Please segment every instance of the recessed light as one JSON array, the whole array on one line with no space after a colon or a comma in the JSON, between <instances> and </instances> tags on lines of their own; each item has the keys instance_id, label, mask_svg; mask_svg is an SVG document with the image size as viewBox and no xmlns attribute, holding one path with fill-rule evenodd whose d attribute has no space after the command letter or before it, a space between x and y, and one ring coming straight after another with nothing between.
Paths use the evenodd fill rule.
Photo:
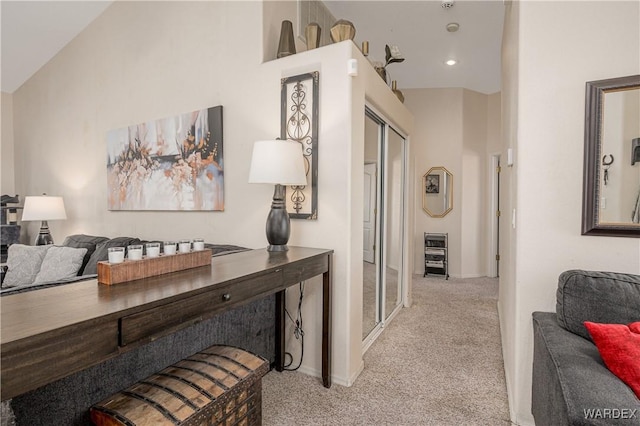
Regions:
<instances>
[{"instance_id":1,"label":"recessed light","mask_svg":"<svg viewBox=\"0 0 640 426\"><path fill-rule=\"evenodd\" d=\"M458 23L452 22L446 25L446 30L449 32L456 32L458 31L460 26Z\"/></svg>"},{"instance_id":2,"label":"recessed light","mask_svg":"<svg viewBox=\"0 0 640 426\"><path fill-rule=\"evenodd\" d=\"M457 60L451 59L450 59L445 62L447 66L453 66L457 64Z\"/></svg>"}]
</instances>

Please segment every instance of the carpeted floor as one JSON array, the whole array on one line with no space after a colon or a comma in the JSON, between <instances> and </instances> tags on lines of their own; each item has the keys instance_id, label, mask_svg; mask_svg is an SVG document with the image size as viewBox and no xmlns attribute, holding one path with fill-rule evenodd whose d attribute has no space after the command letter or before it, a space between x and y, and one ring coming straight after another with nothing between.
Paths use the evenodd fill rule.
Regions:
<instances>
[{"instance_id":1,"label":"carpeted floor","mask_svg":"<svg viewBox=\"0 0 640 426\"><path fill-rule=\"evenodd\" d=\"M414 275L414 306L402 310L364 356L365 368L352 387L334 385L329 389L323 388L320 379L295 372L270 372L263 379L263 422L264 426L305 425L510 425L501 350L497 305L498 279L441 279Z\"/></svg>"}]
</instances>

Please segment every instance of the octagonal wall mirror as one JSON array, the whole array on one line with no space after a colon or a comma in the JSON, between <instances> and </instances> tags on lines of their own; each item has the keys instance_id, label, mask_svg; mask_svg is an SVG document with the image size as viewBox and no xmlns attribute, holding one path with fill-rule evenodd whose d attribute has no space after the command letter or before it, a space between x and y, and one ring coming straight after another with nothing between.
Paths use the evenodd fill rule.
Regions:
<instances>
[{"instance_id":1,"label":"octagonal wall mirror","mask_svg":"<svg viewBox=\"0 0 640 426\"><path fill-rule=\"evenodd\" d=\"M432 217L437 218L441 218L447 215L453 209L453 175L445 168L440 166L430 168L428 172L423 176L422 184L423 202L423 210Z\"/></svg>"},{"instance_id":2,"label":"octagonal wall mirror","mask_svg":"<svg viewBox=\"0 0 640 426\"><path fill-rule=\"evenodd\" d=\"M640 237L640 75L586 82L585 140L584 167L582 235L590 235Z\"/></svg>"}]
</instances>

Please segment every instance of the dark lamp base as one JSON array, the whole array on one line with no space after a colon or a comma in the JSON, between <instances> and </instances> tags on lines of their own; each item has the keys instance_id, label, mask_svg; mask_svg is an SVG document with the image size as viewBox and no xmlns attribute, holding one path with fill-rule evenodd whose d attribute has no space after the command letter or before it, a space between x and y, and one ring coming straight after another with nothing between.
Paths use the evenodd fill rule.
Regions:
<instances>
[{"instance_id":1,"label":"dark lamp base","mask_svg":"<svg viewBox=\"0 0 640 426\"><path fill-rule=\"evenodd\" d=\"M49 230L47 221L42 221L41 228L40 227L39 233L35 240L35 245L47 245L54 244L54 242Z\"/></svg>"},{"instance_id":2,"label":"dark lamp base","mask_svg":"<svg viewBox=\"0 0 640 426\"><path fill-rule=\"evenodd\" d=\"M290 234L290 220L286 208L284 199L285 193L285 187L281 185L275 185L274 194L271 209L268 216L266 224L266 234L269 245L266 251L273 252L280 252L288 250L287 244Z\"/></svg>"}]
</instances>

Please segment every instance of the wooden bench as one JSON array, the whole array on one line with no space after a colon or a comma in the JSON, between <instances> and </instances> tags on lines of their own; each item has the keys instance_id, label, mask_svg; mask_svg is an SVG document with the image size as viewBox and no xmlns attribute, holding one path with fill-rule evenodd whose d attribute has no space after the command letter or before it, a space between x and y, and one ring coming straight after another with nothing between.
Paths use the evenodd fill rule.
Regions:
<instances>
[{"instance_id":1,"label":"wooden bench","mask_svg":"<svg viewBox=\"0 0 640 426\"><path fill-rule=\"evenodd\" d=\"M269 363L264 359L242 349L226 346L212 346L185 359L119 392L91 407L90 411L92 420L96 426L124 425L128 426L169 425L191 426L196 425L260 425L262 420L261 411L261 378L269 371Z\"/></svg>"}]
</instances>

